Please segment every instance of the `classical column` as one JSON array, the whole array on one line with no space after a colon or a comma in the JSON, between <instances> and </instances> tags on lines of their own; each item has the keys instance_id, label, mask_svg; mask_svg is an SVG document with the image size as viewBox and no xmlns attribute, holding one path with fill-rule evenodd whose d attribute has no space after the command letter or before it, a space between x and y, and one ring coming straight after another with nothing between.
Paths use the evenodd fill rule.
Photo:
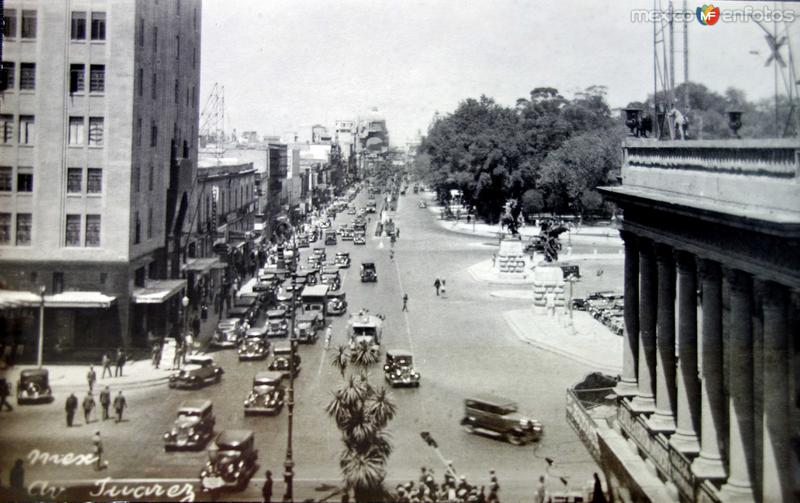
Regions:
<instances>
[{"instance_id":1,"label":"classical column","mask_svg":"<svg viewBox=\"0 0 800 503\"><path fill-rule=\"evenodd\" d=\"M701 405L701 444L700 455L693 461L692 470L696 477L707 479L724 479L727 475L722 456L724 442L725 408L723 384L722 301L721 274L719 264L713 261L700 259L698 263L701 286L701 306L702 324L700 350L701 391L700 395Z\"/></svg>"},{"instance_id":2,"label":"classical column","mask_svg":"<svg viewBox=\"0 0 800 503\"><path fill-rule=\"evenodd\" d=\"M624 276L624 313L623 370L621 380L615 388L615 393L619 396L635 396L637 392L637 365L639 346L639 328L638 324L639 294L639 255L636 235L622 230L621 235L624 241L625 253Z\"/></svg>"},{"instance_id":3,"label":"classical column","mask_svg":"<svg viewBox=\"0 0 800 503\"><path fill-rule=\"evenodd\" d=\"M656 376L656 405L655 412L649 419L648 424L652 431L671 432L675 430L676 391L675 332L675 270L673 250L665 245L656 245L657 256L657 287L656 351L657 355Z\"/></svg>"},{"instance_id":4,"label":"classical column","mask_svg":"<svg viewBox=\"0 0 800 503\"><path fill-rule=\"evenodd\" d=\"M792 494L790 444L790 418L789 365L787 302L788 294L784 286L771 282L765 282L762 299L763 321L763 386L765 391L763 409L763 459L761 480L762 488L762 501L789 501L793 498Z\"/></svg>"},{"instance_id":5,"label":"classical column","mask_svg":"<svg viewBox=\"0 0 800 503\"><path fill-rule=\"evenodd\" d=\"M680 251L676 255L678 265L677 270L677 320L678 358L677 393L677 426L675 434L670 437L670 442L676 450L689 454L697 454L700 449L698 434L700 426L700 409L701 405L697 347L697 294L696 265L693 255Z\"/></svg>"},{"instance_id":6,"label":"classical column","mask_svg":"<svg viewBox=\"0 0 800 503\"><path fill-rule=\"evenodd\" d=\"M639 238L639 244L639 347L638 370L637 374L638 386L637 396L631 401L631 408L638 412L652 412L655 408L656 334L656 315L657 299L656 268L652 241Z\"/></svg>"},{"instance_id":7,"label":"classical column","mask_svg":"<svg viewBox=\"0 0 800 503\"><path fill-rule=\"evenodd\" d=\"M752 279L748 274L738 270L727 270L726 274L731 291L730 309L731 313L730 328L725 340L730 343L730 351L728 414L729 435L728 440L728 465L729 475L721 490L721 496L724 501L755 501L752 480L754 456L753 374L753 329L752 322L753 310Z\"/></svg>"}]
</instances>

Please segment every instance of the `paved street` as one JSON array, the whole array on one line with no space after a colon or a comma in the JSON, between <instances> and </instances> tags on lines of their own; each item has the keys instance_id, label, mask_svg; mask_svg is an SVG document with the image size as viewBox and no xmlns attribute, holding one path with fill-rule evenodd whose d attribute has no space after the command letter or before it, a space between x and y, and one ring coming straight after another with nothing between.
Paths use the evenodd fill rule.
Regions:
<instances>
[{"instance_id":1,"label":"paved street","mask_svg":"<svg viewBox=\"0 0 800 503\"><path fill-rule=\"evenodd\" d=\"M431 212L417 208L415 195L402 196L395 219L402 233L395 246L395 261L389 259L389 238L375 238L373 230L377 215L372 215L367 247L344 242L328 249L329 259L336 250L350 250L353 266L342 271L343 286L352 313L363 307L386 316L383 348L408 348L414 352L423 381L419 388L393 390L399 413L390 426L394 447L388 466L388 485L417 478L420 466L433 466L439 475L444 471L434 451L421 440L419 431L430 431L445 456L474 483L488 484L488 469L495 468L500 479L502 501L519 501L532 495L537 477L545 472L545 457L556 459L551 474L567 477L572 487L584 486L596 468L582 444L565 421L565 389L593 369L526 344L512 334L502 312L529 306L529 301L490 296L490 288L473 280L466 268L490 256L493 249L483 238L449 232L440 226ZM109 421L65 428L62 395L51 405L16 407L14 413L1 413L0 462L4 478L15 458L25 458L33 448L56 453L91 453L91 434L101 430L110 466L101 473L89 467L27 466L26 480L96 479L108 476L123 479L195 479L206 458L206 453L164 453L161 435L170 428L178 403L187 398L210 398L214 403L218 430L225 428L254 429L261 467L254 482L237 499L257 498L265 469L272 469L276 496L283 493L281 475L286 443L286 409L277 417L244 417L242 406L255 372L265 367L265 362L238 363L234 349L213 353L226 372L222 383L194 391L171 390L164 386L127 392L129 420L119 424ZM338 456L342 449L338 431L323 410L341 377L330 365L321 340L312 346L300 346L303 367L296 382L294 450L296 482L295 498L320 498L328 492L315 490L321 485L339 483ZM539 445L521 447L464 432L459 425L464 397L474 392L492 392L517 400L521 409L544 423L545 435ZM362 260L376 261L379 282L361 284L357 269ZM346 316L334 320L334 345L345 341ZM447 280L447 298L438 298L432 285L436 275ZM605 277L618 276L621 262L606 267ZM372 373L372 382L382 382L382 369L377 365ZM409 294L409 312L401 313L403 292ZM581 266L589 284L601 278ZM345 214L336 217L336 226L353 218ZM363 205L366 195L360 194L355 204ZM302 249L303 263L311 249Z\"/></svg>"}]
</instances>

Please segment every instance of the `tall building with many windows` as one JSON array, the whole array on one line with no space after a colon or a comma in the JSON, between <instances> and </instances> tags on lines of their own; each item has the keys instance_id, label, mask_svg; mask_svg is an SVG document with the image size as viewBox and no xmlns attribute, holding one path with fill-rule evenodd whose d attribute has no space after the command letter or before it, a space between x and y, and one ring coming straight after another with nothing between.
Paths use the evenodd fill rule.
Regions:
<instances>
[{"instance_id":1,"label":"tall building with many windows","mask_svg":"<svg viewBox=\"0 0 800 503\"><path fill-rule=\"evenodd\" d=\"M0 312L17 342L32 350L36 315L25 315L25 292L44 293L45 351L68 352L73 348L146 344L145 333L159 335L177 321L185 281L179 279L188 208L196 170L201 10L201 0L5 0L3 7L3 47L0 77L0 301Z\"/></svg>"}]
</instances>

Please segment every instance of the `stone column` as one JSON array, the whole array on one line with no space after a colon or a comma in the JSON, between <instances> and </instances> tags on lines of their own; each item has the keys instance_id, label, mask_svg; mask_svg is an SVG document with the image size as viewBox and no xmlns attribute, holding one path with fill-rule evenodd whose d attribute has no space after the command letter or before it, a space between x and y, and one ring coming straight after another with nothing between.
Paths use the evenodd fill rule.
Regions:
<instances>
[{"instance_id":1,"label":"stone column","mask_svg":"<svg viewBox=\"0 0 800 503\"><path fill-rule=\"evenodd\" d=\"M649 419L648 424L652 431L667 432L675 431L676 391L675 330L675 270L673 250L665 245L657 245L657 272L658 278L656 336L657 355L656 378L656 404L655 413Z\"/></svg>"},{"instance_id":2,"label":"stone column","mask_svg":"<svg viewBox=\"0 0 800 503\"><path fill-rule=\"evenodd\" d=\"M761 501L790 501L793 497L792 493L790 444L790 418L789 359L787 304L788 293L784 287L772 282L765 282L762 299L763 321L763 383L764 387L763 408L763 459L761 479L762 489Z\"/></svg>"},{"instance_id":3,"label":"stone column","mask_svg":"<svg viewBox=\"0 0 800 503\"><path fill-rule=\"evenodd\" d=\"M678 324L677 328L678 348L677 403L677 429L670 441L674 448L686 454L697 454L700 450L698 435L700 424L700 409L701 405L697 347L697 292L696 268L694 256L685 252L677 252L677 281L678 285L677 302L677 311Z\"/></svg>"},{"instance_id":4,"label":"stone column","mask_svg":"<svg viewBox=\"0 0 800 503\"><path fill-rule=\"evenodd\" d=\"M639 336L639 351L637 376L638 384L637 396L631 401L631 409L637 412L653 412L655 408L656 360L656 317L657 299L656 268L652 241L644 239L639 239Z\"/></svg>"},{"instance_id":5,"label":"stone column","mask_svg":"<svg viewBox=\"0 0 800 503\"><path fill-rule=\"evenodd\" d=\"M753 349L753 287L750 275L738 270L727 270L726 274L731 291L730 307L731 311L730 329L725 339L730 342L730 351L728 414L729 435L728 440L728 478L721 490L721 498L725 501L755 501L752 479L754 467L753 361L752 353Z\"/></svg>"},{"instance_id":6,"label":"stone column","mask_svg":"<svg viewBox=\"0 0 800 503\"><path fill-rule=\"evenodd\" d=\"M692 470L696 477L706 479L724 479L727 475L723 461L724 432L725 418L723 380L722 301L721 274L719 264L712 260L698 260L701 292L702 325L700 351L701 391L700 395L701 405L701 444L700 455L693 461Z\"/></svg>"},{"instance_id":7,"label":"stone column","mask_svg":"<svg viewBox=\"0 0 800 503\"><path fill-rule=\"evenodd\" d=\"M639 343L639 321L638 317L639 301L639 255L636 236L624 230L621 234L624 241L625 253L624 276L624 313L623 370L621 380L614 390L618 396L635 396L637 392L637 375Z\"/></svg>"}]
</instances>

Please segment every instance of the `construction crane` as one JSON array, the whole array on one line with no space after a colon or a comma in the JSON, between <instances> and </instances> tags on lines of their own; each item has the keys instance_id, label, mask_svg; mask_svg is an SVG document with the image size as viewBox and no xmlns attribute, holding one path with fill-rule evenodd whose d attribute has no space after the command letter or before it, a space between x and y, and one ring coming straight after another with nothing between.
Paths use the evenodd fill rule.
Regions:
<instances>
[{"instance_id":1,"label":"construction crane","mask_svg":"<svg viewBox=\"0 0 800 503\"><path fill-rule=\"evenodd\" d=\"M225 109L224 86L215 82L210 93L201 112L199 134L201 141L200 146L219 160L225 152L224 146L227 140L225 133Z\"/></svg>"}]
</instances>

